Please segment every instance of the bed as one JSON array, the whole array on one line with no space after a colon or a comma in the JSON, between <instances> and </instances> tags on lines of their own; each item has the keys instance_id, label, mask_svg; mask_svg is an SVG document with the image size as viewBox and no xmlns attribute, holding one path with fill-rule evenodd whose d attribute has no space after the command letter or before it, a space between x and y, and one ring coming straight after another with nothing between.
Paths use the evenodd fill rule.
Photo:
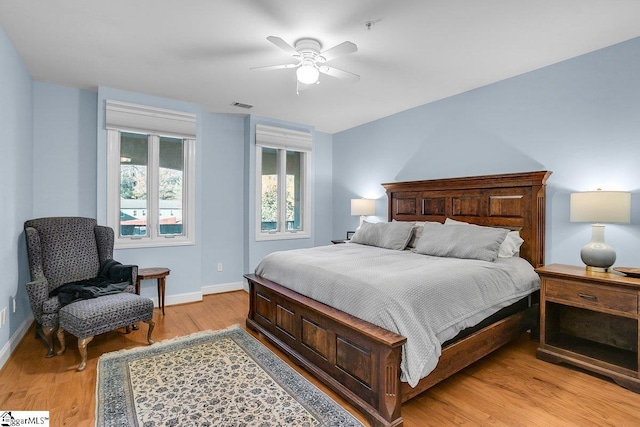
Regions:
<instances>
[{"instance_id":1,"label":"bed","mask_svg":"<svg viewBox=\"0 0 640 427\"><path fill-rule=\"evenodd\" d=\"M372 425L391 426L402 425L401 404L457 372L525 332L536 327L538 308L534 298L526 298L506 308L443 344L438 363L433 370L413 387L400 379L403 347L407 341L406 337L319 302L256 274L247 274L251 298L246 326L257 332L363 412ZM448 218L473 224L517 230L524 241L520 249L520 256L536 268L544 263L545 203L545 184L550 171L521 173L383 184L387 192L389 221L432 221L443 222Z\"/></svg>"}]
</instances>

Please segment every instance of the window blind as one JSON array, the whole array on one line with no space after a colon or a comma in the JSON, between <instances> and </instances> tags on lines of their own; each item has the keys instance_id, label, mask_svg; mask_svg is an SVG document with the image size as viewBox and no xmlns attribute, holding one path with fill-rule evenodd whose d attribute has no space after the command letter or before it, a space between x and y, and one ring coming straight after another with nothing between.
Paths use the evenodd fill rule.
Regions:
<instances>
[{"instance_id":1,"label":"window blind","mask_svg":"<svg viewBox=\"0 0 640 427\"><path fill-rule=\"evenodd\" d=\"M265 147L280 149L284 149L292 151L311 152L313 147L313 142L311 133L307 131L299 131L257 124L256 127L256 136L255 141L257 145Z\"/></svg>"},{"instance_id":2,"label":"window blind","mask_svg":"<svg viewBox=\"0 0 640 427\"><path fill-rule=\"evenodd\" d=\"M133 104L111 100L106 100L106 128L121 131L128 131L137 133L154 134L183 138L196 138L196 117L194 114Z\"/></svg>"}]
</instances>

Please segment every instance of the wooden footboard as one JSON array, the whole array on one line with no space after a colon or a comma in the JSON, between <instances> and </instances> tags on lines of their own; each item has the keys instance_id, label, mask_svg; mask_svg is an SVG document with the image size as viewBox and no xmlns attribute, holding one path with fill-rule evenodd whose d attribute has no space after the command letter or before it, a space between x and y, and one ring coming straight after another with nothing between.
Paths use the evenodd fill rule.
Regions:
<instances>
[{"instance_id":1,"label":"wooden footboard","mask_svg":"<svg viewBox=\"0 0 640 427\"><path fill-rule=\"evenodd\" d=\"M373 426L402 426L401 410L400 373L401 350L406 338L296 293L273 282L252 274L246 276L250 289L250 305L246 326L260 333L297 363L302 366L363 412Z\"/></svg>"}]
</instances>

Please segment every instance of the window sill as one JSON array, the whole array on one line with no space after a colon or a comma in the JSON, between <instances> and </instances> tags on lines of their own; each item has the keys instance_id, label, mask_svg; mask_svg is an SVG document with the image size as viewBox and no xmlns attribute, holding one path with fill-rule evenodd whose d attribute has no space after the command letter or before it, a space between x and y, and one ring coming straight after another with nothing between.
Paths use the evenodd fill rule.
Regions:
<instances>
[{"instance_id":1,"label":"window sill","mask_svg":"<svg viewBox=\"0 0 640 427\"><path fill-rule=\"evenodd\" d=\"M266 233L262 233L256 236L256 241L269 241L282 240L303 239L307 239L311 238L310 233L299 232L297 233L272 233L274 234Z\"/></svg>"},{"instance_id":2,"label":"window sill","mask_svg":"<svg viewBox=\"0 0 640 427\"><path fill-rule=\"evenodd\" d=\"M177 238L160 238L152 239L148 238L132 239L119 239L114 242L114 249L127 249L142 248L161 247L182 246L195 245L195 240L182 237L181 238L175 237Z\"/></svg>"}]
</instances>

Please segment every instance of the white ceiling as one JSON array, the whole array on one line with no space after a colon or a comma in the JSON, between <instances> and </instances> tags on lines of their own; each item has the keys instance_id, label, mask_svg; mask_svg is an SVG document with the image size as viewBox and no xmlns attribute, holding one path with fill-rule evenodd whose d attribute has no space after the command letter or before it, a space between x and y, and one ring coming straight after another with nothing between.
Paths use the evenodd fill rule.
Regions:
<instances>
[{"instance_id":1,"label":"white ceiling","mask_svg":"<svg viewBox=\"0 0 640 427\"><path fill-rule=\"evenodd\" d=\"M332 133L523 73L640 36L640 0L210 0L208 0L0 0L0 23L35 80L92 90L104 86L195 102L209 112L244 114L248 111L230 105L235 101L254 105L250 113L315 126L317 130ZM327 64L361 75L360 81L352 83L321 75L320 84L296 95L295 70L249 71L250 67L288 63L292 58L265 39L273 34L292 44L304 36L318 39L325 49L349 39L359 47L356 53L333 60ZM375 22L369 31L364 24L368 21Z\"/></svg>"}]
</instances>

